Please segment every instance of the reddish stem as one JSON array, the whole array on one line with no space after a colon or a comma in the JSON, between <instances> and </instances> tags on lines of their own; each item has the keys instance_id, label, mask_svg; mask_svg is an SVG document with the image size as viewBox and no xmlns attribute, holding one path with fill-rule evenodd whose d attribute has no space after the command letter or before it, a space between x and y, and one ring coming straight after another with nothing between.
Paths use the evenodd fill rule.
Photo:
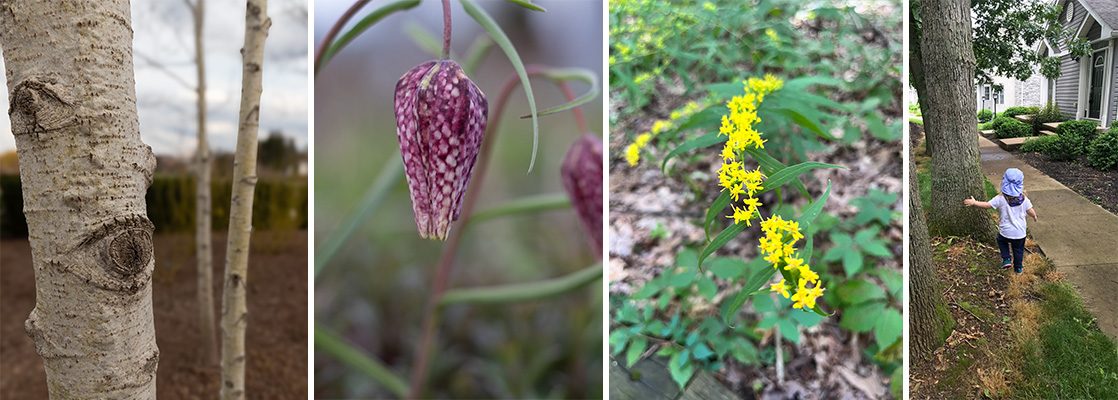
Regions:
<instances>
[{"instance_id":1,"label":"reddish stem","mask_svg":"<svg viewBox=\"0 0 1118 400\"><path fill-rule=\"evenodd\" d=\"M442 0L443 10L443 18L444 22L443 37L443 50L442 57L444 60L449 58L450 54L451 32L451 14L449 0Z\"/></svg>"},{"instance_id":2,"label":"reddish stem","mask_svg":"<svg viewBox=\"0 0 1118 400\"><path fill-rule=\"evenodd\" d=\"M498 126L512 92L520 83L518 77L514 75L506 81L498 95L491 117L487 136L484 140L473 180L468 188L459 220L456 229L452 229L444 247L433 281L431 294L428 301L423 327L423 335L416 349L417 359L412 369L408 399L417 399L423 396L421 392L426 379L429 358L436 335L436 328L438 321L438 306L447 288L452 270L454 258L463 233L470 219L485 177L492 149L495 145L495 140L499 131ZM528 65L525 72L531 76L539 75L546 71L545 67L534 65ZM580 123L580 129L585 133L585 122L580 108L571 109ZM574 99L573 93L562 81L558 83L570 101Z\"/></svg>"},{"instance_id":3,"label":"reddish stem","mask_svg":"<svg viewBox=\"0 0 1118 400\"><path fill-rule=\"evenodd\" d=\"M316 75L321 65L322 61L326 51L334 41L336 37L341 30L357 12L367 4L371 0L357 0L350 8L346 10L335 24L330 28L316 52L314 62L314 71Z\"/></svg>"}]
</instances>

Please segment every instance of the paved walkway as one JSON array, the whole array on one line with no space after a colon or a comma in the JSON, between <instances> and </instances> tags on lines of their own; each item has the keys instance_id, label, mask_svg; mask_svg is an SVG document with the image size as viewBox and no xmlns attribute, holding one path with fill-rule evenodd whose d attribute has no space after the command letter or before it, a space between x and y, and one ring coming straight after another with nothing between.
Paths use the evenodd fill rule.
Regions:
<instances>
[{"instance_id":1,"label":"paved walkway","mask_svg":"<svg viewBox=\"0 0 1118 400\"><path fill-rule=\"evenodd\" d=\"M1028 231L1046 255L1066 277L1067 281L1077 288L1088 308L1098 319L1098 324L1102 331L1118 340L1118 249L1118 217L1090 201L984 138L979 137L982 173L997 187L1000 183L1003 173L1007 168L1016 167L1024 173L1026 191L1039 215L1039 222L1029 221Z\"/></svg>"}]
</instances>

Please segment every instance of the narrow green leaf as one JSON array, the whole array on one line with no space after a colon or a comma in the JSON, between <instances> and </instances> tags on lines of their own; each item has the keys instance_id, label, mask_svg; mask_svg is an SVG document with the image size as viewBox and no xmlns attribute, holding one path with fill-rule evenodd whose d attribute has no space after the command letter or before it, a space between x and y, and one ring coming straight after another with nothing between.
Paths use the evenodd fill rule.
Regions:
<instances>
[{"instance_id":1,"label":"narrow green leaf","mask_svg":"<svg viewBox=\"0 0 1118 400\"><path fill-rule=\"evenodd\" d=\"M743 221L742 223L731 224L715 237L700 253L698 265L702 265L703 261L715 251L723 246L746 229L746 225Z\"/></svg>"},{"instance_id":2,"label":"narrow green leaf","mask_svg":"<svg viewBox=\"0 0 1118 400\"><path fill-rule=\"evenodd\" d=\"M535 282L501 286L451 290L446 292L438 303L443 306L453 304L488 304L517 303L544 299L564 294L585 286L601 278L603 270L600 263L561 277Z\"/></svg>"},{"instance_id":3,"label":"narrow green leaf","mask_svg":"<svg viewBox=\"0 0 1118 400\"><path fill-rule=\"evenodd\" d=\"M827 199L828 199L831 187L831 183L829 180L823 194L818 198L807 206L802 213L798 223L800 226L801 230L807 231L816 218L820 214Z\"/></svg>"},{"instance_id":4,"label":"narrow green leaf","mask_svg":"<svg viewBox=\"0 0 1118 400\"><path fill-rule=\"evenodd\" d=\"M789 182L798 179L798 177L814 169L819 169L824 168L829 169L840 168L845 169L845 167L839 165L817 162L805 162L786 167L772 174L764 180L763 189L760 193L764 193L783 186Z\"/></svg>"},{"instance_id":5,"label":"narrow green leaf","mask_svg":"<svg viewBox=\"0 0 1118 400\"><path fill-rule=\"evenodd\" d=\"M316 321L314 332L315 347L320 353L335 359L364 374L396 396L404 397L408 389L408 384L380 361L365 354L363 350L349 344L340 336L320 325Z\"/></svg>"},{"instance_id":6,"label":"narrow green leaf","mask_svg":"<svg viewBox=\"0 0 1118 400\"><path fill-rule=\"evenodd\" d=\"M834 140L834 137L820 126L820 123L806 116L798 110L785 108L777 110L777 111L785 115L802 127L810 131L820 138L827 140Z\"/></svg>"},{"instance_id":7,"label":"narrow green leaf","mask_svg":"<svg viewBox=\"0 0 1118 400\"><path fill-rule=\"evenodd\" d=\"M545 12L547 10L537 4L533 4L531 0L505 0L509 2L534 11Z\"/></svg>"},{"instance_id":8,"label":"narrow green leaf","mask_svg":"<svg viewBox=\"0 0 1118 400\"><path fill-rule=\"evenodd\" d=\"M362 224L371 218L391 188L400 182L403 178L403 164L398 152L394 152L387 159L379 174L366 192L357 208L344 219L340 227L330 232L315 251L315 266L314 275L316 279L324 268L332 259L358 228Z\"/></svg>"},{"instance_id":9,"label":"narrow green leaf","mask_svg":"<svg viewBox=\"0 0 1118 400\"><path fill-rule=\"evenodd\" d=\"M428 53L432 56L438 58L442 58L442 42L441 38L437 38L421 25L413 21L410 21L404 25L404 31L420 49ZM451 57L453 60L457 58L452 51Z\"/></svg>"},{"instance_id":10,"label":"narrow green leaf","mask_svg":"<svg viewBox=\"0 0 1118 400\"><path fill-rule=\"evenodd\" d=\"M464 9L487 33L502 50L506 55L517 74L525 91L531 115L533 136L533 146L528 173L533 170L539 147L539 130L536 104L530 81L524 66L514 46L500 27L483 9L479 7L471 0L461 0Z\"/></svg>"},{"instance_id":11,"label":"narrow green leaf","mask_svg":"<svg viewBox=\"0 0 1118 400\"><path fill-rule=\"evenodd\" d=\"M553 193L540 195L524 197L473 214L467 221L469 226L489 220L512 215L529 214L570 208L571 205L570 200L565 193Z\"/></svg>"},{"instance_id":12,"label":"narrow green leaf","mask_svg":"<svg viewBox=\"0 0 1118 400\"><path fill-rule=\"evenodd\" d=\"M363 18L332 43L328 47L319 64L315 66L315 70L316 74L335 55L353 40L366 30L389 15L395 12L407 10L416 7L420 2L420 0L402 0L387 4L375 10Z\"/></svg>"},{"instance_id":13,"label":"narrow green leaf","mask_svg":"<svg viewBox=\"0 0 1118 400\"><path fill-rule=\"evenodd\" d=\"M631 368L636 363L647 348L647 339L643 336L636 336L630 343L626 352L626 365Z\"/></svg>"},{"instance_id":14,"label":"narrow green leaf","mask_svg":"<svg viewBox=\"0 0 1118 400\"><path fill-rule=\"evenodd\" d=\"M723 210L729 205L731 199L728 191L722 191L709 208L706 215L704 225L704 231L708 240L710 237L710 231L715 220L722 215Z\"/></svg>"},{"instance_id":15,"label":"narrow green leaf","mask_svg":"<svg viewBox=\"0 0 1118 400\"><path fill-rule=\"evenodd\" d=\"M661 170L666 173L666 165L669 160L681 154L697 149L709 147L726 141L728 137L715 133L708 134L693 138L686 141L668 153L663 159L661 163Z\"/></svg>"},{"instance_id":16,"label":"narrow green leaf","mask_svg":"<svg viewBox=\"0 0 1118 400\"><path fill-rule=\"evenodd\" d=\"M766 175L771 175L785 168L785 164L768 155L769 154L762 149L750 148L745 151L758 162ZM794 183L797 189L803 196L808 197L810 196L804 184L797 179Z\"/></svg>"},{"instance_id":17,"label":"narrow green leaf","mask_svg":"<svg viewBox=\"0 0 1118 400\"><path fill-rule=\"evenodd\" d=\"M593 72L587 69L581 68L549 68L541 72L541 75L549 79L559 82L572 81L582 81L590 86L587 92L566 103L540 111L535 115L540 116L544 116L558 113L572 109L587 103L598 97L600 90L597 75ZM527 118L532 117L529 115L525 115L520 118Z\"/></svg>"},{"instance_id":18,"label":"narrow green leaf","mask_svg":"<svg viewBox=\"0 0 1118 400\"><path fill-rule=\"evenodd\" d=\"M747 300L766 283L769 281L775 272L773 268L765 266L766 262L762 258L757 258L750 262L746 268L750 273L750 277L739 292L731 298L723 303L720 313L723 321L727 326L734 326L734 317Z\"/></svg>"},{"instance_id":19,"label":"narrow green leaf","mask_svg":"<svg viewBox=\"0 0 1118 400\"><path fill-rule=\"evenodd\" d=\"M488 36L478 36L467 51L466 56L462 65L463 69L467 74L471 75L475 73L478 66L492 47L494 43Z\"/></svg>"}]
</instances>

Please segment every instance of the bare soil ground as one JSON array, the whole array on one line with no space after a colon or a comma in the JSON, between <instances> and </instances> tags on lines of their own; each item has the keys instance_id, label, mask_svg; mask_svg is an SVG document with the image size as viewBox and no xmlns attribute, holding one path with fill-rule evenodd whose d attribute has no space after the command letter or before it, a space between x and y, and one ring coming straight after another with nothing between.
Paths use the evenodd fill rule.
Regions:
<instances>
[{"instance_id":1,"label":"bare soil ground","mask_svg":"<svg viewBox=\"0 0 1118 400\"><path fill-rule=\"evenodd\" d=\"M307 235L305 231L262 231L253 233L248 282L249 319L247 335L247 355L246 388L249 399L303 399L307 392ZM220 376L219 366L202 366L197 318L193 235L187 234L157 234L155 238L156 265L153 294L157 343L161 352L157 380L157 390L160 400L217 398ZM34 276L29 245L26 239L0 240L0 360L0 399L46 399L47 391L42 362L23 330L24 320L35 305ZM214 232L214 282L216 315L220 316L220 298L226 241L225 234Z\"/></svg>"},{"instance_id":2,"label":"bare soil ground","mask_svg":"<svg viewBox=\"0 0 1118 400\"><path fill-rule=\"evenodd\" d=\"M1014 153L1022 160L1063 184L1077 193L1101 206L1108 211L1118 214L1118 170L1106 171L1100 171L1087 165L1084 158L1070 161L1053 161L1040 154L1034 153Z\"/></svg>"}]
</instances>

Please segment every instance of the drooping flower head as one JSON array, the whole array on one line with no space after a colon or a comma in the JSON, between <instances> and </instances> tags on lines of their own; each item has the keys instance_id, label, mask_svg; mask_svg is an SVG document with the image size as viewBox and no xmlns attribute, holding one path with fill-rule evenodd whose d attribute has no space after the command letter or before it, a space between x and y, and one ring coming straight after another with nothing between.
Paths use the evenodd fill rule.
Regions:
<instances>
[{"instance_id":1,"label":"drooping flower head","mask_svg":"<svg viewBox=\"0 0 1118 400\"><path fill-rule=\"evenodd\" d=\"M563 185L583 225L593 242L595 253L600 255L602 243L603 184L602 180L603 168L602 160L603 150L602 140L597 136L587 133L574 143L568 151L561 167L561 174Z\"/></svg>"},{"instance_id":2,"label":"drooping flower head","mask_svg":"<svg viewBox=\"0 0 1118 400\"><path fill-rule=\"evenodd\" d=\"M404 74L396 85L394 104L398 138L418 230L421 237L442 240L446 238L451 223L459 218L463 199L476 162L486 125L488 112L486 96L467 76L456 62L449 60L437 60L423 63Z\"/></svg>"}]
</instances>

